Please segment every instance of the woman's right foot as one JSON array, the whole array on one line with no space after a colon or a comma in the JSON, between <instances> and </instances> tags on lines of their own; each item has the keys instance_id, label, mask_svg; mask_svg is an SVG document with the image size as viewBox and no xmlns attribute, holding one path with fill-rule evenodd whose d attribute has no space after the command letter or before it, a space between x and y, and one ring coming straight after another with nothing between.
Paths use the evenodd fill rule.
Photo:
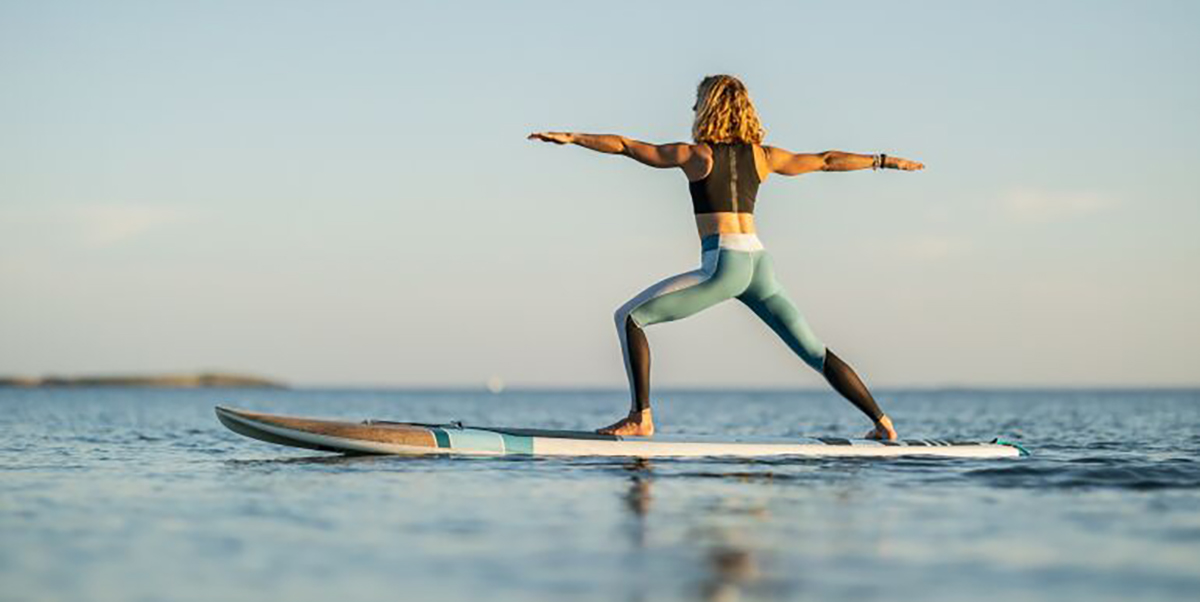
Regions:
<instances>
[{"instance_id":1,"label":"woman's right foot","mask_svg":"<svg viewBox=\"0 0 1200 602\"><path fill-rule=\"evenodd\" d=\"M601 434L625 436L652 437L655 431L651 410L648 408L640 411L631 411L628 416L611 425L598 429L597 432Z\"/></svg>"},{"instance_id":2,"label":"woman's right foot","mask_svg":"<svg viewBox=\"0 0 1200 602\"><path fill-rule=\"evenodd\" d=\"M885 415L881 417L879 421L876 422L873 430L864 435L864 439L883 440L896 440L898 436L890 418Z\"/></svg>"}]
</instances>

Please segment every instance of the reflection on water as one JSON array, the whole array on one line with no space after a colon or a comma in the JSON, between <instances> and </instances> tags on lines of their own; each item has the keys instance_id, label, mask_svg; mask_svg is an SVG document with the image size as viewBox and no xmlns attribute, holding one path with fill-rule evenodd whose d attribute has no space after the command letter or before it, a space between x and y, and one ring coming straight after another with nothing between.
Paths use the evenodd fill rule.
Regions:
<instances>
[{"instance_id":1,"label":"reflection on water","mask_svg":"<svg viewBox=\"0 0 1200 602\"><path fill-rule=\"evenodd\" d=\"M704 513L698 517L700 524L692 526L691 543L702 550L696 572L699 576L698 597L702 600L717 602L733 602L741 599L744 588L761 577L753 551L743 541L747 538L735 529L706 523ZM638 458L629 460L622 468L630 473L628 490L621 496L629 511L633 534L632 540L634 557L640 555L646 550L653 497L654 469L652 460ZM650 592L637 590L631 598L637 600L651 599ZM728 477L737 480L744 480L745 474L731 473ZM746 513L752 516L765 517L766 511ZM706 476L717 477L716 472Z\"/></svg>"},{"instance_id":2,"label":"reflection on water","mask_svg":"<svg viewBox=\"0 0 1200 602\"><path fill-rule=\"evenodd\" d=\"M651 486L652 480L651 463L649 459L636 458L629 461L623 468L630 473L629 480L629 488L624 497L625 506L630 510L634 545L640 549L645 549L647 538L647 517L652 503Z\"/></svg>"},{"instance_id":3,"label":"reflection on water","mask_svg":"<svg viewBox=\"0 0 1200 602\"><path fill-rule=\"evenodd\" d=\"M729 602L740 600L743 586L759 578L759 570L749 549L717 546L711 548L708 553L709 578L702 587L702 599L717 602Z\"/></svg>"}]
</instances>

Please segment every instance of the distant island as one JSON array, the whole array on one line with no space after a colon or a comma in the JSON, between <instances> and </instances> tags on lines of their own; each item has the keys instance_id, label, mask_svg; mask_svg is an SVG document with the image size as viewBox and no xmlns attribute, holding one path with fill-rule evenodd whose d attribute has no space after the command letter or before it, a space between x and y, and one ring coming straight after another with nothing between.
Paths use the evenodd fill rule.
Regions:
<instances>
[{"instance_id":1,"label":"distant island","mask_svg":"<svg viewBox=\"0 0 1200 602\"><path fill-rule=\"evenodd\" d=\"M75 387L148 387L171 388L286 388L285 384L259 377L224 373L199 373L193 374L138 375L64 376L26 377L0 377L0 387L21 388Z\"/></svg>"}]
</instances>

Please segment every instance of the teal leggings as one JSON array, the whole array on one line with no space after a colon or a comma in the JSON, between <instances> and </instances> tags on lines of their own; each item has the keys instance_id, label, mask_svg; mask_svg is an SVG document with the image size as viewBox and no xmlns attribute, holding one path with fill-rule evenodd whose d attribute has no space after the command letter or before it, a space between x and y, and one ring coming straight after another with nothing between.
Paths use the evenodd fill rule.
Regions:
<instances>
[{"instance_id":1,"label":"teal leggings","mask_svg":"<svg viewBox=\"0 0 1200 602\"><path fill-rule=\"evenodd\" d=\"M723 301L736 298L747 306L761 319L806 363L817 371L823 371L827 348L817 337L796 307L787 296L774 274L771 257L754 239L748 251L718 246L718 238L714 236L703 240L702 267L696 270L668 278L650 287L618 309L615 316L631 387L634 387L634 367L630 361L628 320L639 327L685 318Z\"/></svg>"}]
</instances>

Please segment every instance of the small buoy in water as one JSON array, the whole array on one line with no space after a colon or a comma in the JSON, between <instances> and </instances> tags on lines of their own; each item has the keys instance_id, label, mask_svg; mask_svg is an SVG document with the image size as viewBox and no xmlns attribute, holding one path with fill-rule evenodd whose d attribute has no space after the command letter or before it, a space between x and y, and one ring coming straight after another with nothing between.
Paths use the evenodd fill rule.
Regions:
<instances>
[{"instance_id":1,"label":"small buoy in water","mask_svg":"<svg viewBox=\"0 0 1200 602\"><path fill-rule=\"evenodd\" d=\"M486 382L486 387L492 394L499 394L504 390L505 386L503 379L493 374Z\"/></svg>"}]
</instances>

